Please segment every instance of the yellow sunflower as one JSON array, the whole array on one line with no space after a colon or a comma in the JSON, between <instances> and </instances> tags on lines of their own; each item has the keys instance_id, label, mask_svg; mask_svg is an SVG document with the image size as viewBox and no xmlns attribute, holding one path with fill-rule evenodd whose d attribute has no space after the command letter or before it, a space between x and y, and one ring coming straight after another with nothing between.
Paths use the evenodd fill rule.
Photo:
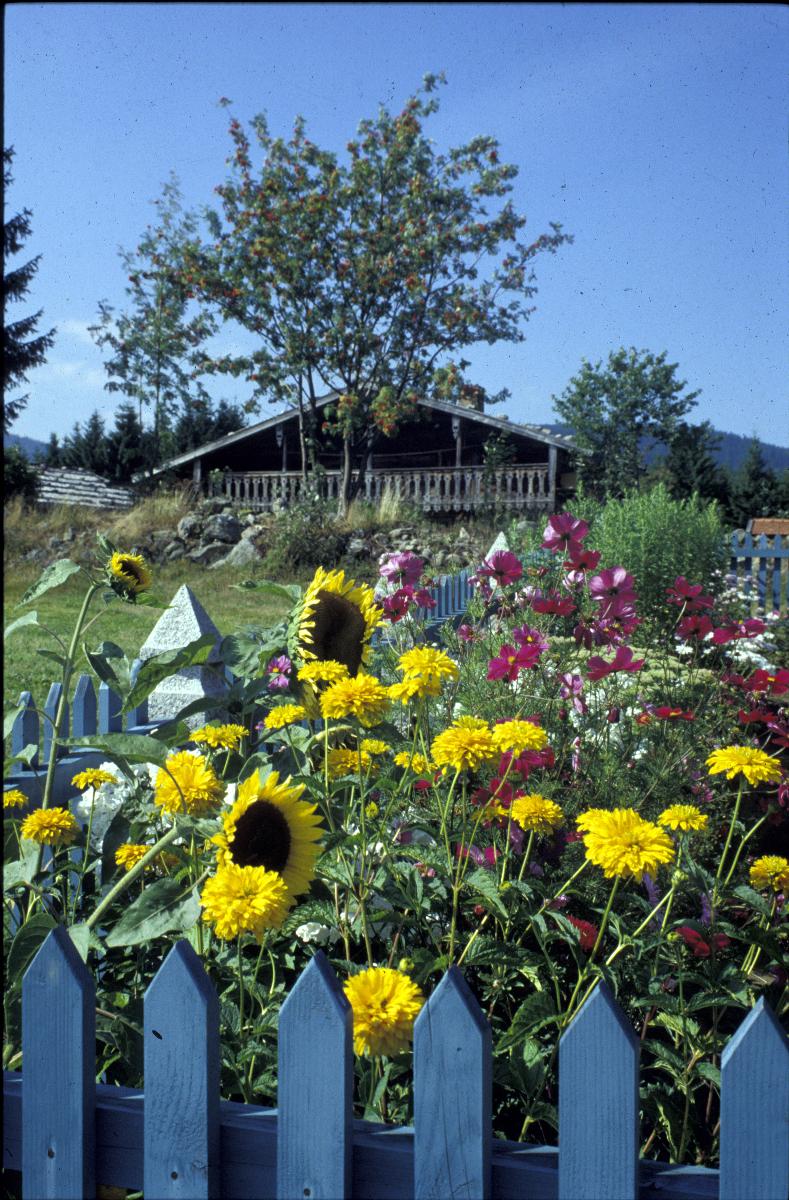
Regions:
<instances>
[{"instance_id":1,"label":"yellow sunflower","mask_svg":"<svg viewBox=\"0 0 789 1200\"><path fill-rule=\"evenodd\" d=\"M160 768L156 776L154 800L162 809L172 814L185 811L191 815L207 812L219 804L224 796L225 786L217 776L205 757L186 751L181 751L169 756L166 761L166 769Z\"/></svg>"},{"instance_id":2,"label":"yellow sunflower","mask_svg":"<svg viewBox=\"0 0 789 1200\"><path fill-rule=\"evenodd\" d=\"M299 681L311 684L323 683L332 684L348 677L349 673L348 667L343 663L332 660L319 661L315 660L307 663L299 669L297 677Z\"/></svg>"},{"instance_id":3,"label":"yellow sunflower","mask_svg":"<svg viewBox=\"0 0 789 1200\"><path fill-rule=\"evenodd\" d=\"M374 631L382 620L383 610L376 604L373 591L369 586L346 579L343 570L327 571L320 566L306 590L297 615L294 654L302 666L311 661L332 661L344 665L351 676L355 676L363 665L370 661L371 653L370 641Z\"/></svg>"},{"instance_id":4,"label":"yellow sunflower","mask_svg":"<svg viewBox=\"0 0 789 1200\"><path fill-rule=\"evenodd\" d=\"M189 740L196 743L206 745L213 749L237 750L241 739L248 735L247 727L237 724L224 724L222 725L207 725L194 731Z\"/></svg>"},{"instance_id":5,"label":"yellow sunflower","mask_svg":"<svg viewBox=\"0 0 789 1200\"><path fill-rule=\"evenodd\" d=\"M366 773L375 765L369 752L362 750L358 752L353 749L340 747L338 748L330 748L327 753L327 766L329 778L334 779L340 778L346 775L358 775L361 756L361 768Z\"/></svg>"},{"instance_id":6,"label":"yellow sunflower","mask_svg":"<svg viewBox=\"0 0 789 1200\"><path fill-rule=\"evenodd\" d=\"M744 775L752 787L764 782L778 782L781 777L781 768L775 758L760 750L749 747L730 746L713 751L706 761L709 774L725 773L727 779L731 779L740 774Z\"/></svg>"},{"instance_id":7,"label":"yellow sunflower","mask_svg":"<svg viewBox=\"0 0 789 1200\"><path fill-rule=\"evenodd\" d=\"M149 588L152 581L152 573L146 561L142 555L115 551L107 564L108 575L111 585L117 591L119 590L126 594L135 595Z\"/></svg>"},{"instance_id":8,"label":"yellow sunflower","mask_svg":"<svg viewBox=\"0 0 789 1200\"><path fill-rule=\"evenodd\" d=\"M406 770L410 770L419 775L425 775L434 769L429 760L422 754L416 751L412 754L408 751L402 751L394 756L394 761L396 765L401 767Z\"/></svg>"},{"instance_id":9,"label":"yellow sunflower","mask_svg":"<svg viewBox=\"0 0 789 1200\"><path fill-rule=\"evenodd\" d=\"M349 978L344 985L344 992L352 1007L354 1050L358 1055L395 1055L408 1048L412 1039L413 1023L426 999L420 989L404 972L384 967L372 967Z\"/></svg>"},{"instance_id":10,"label":"yellow sunflower","mask_svg":"<svg viewBox=\"0 0 789 1200\"><path fill-rule=\"evenodd\" d=\"M621 808L612 810L589 810L578 818L577 824L582 831L587 860L603 869L605 877L635 878L639 883L646 872L654 878L659 866L671 862L675 854L675 847L669 835L657 825L642 818L633 809Z\"/></svg>"},{"instance_id":11,"label":"yellow sunflower","mask_svg":"<svg viewBox=\"0 0 789 1200\"><path fill-rule=\"evenodd\" d=\"M439 685L443 679L456 680L459 676L459 667L444 651L428 646L417 646L401 655L398 661L398 670L402 672L404 680L422 680L426 685L428 681Z\"/></svg>"},{"instance_id":12,"label":"yellow sunflower","mask_svg":"<svg viewBox=\"0 0 789 1200\"><path fill-rule=\"evenodd\" d=\"M72 778L72 785L80 790L85 790L89 788L97 789L103 784L117 784L118 780L116 776L109 772L96 768L89 768L79 773Z\"/></svg>"},{"instance_id":13,"label":"yellow sunflower","mask_svg":"<svg viewBox=\"0 0 789 1200\"><path fill-rule=\"evenodd\" d=\"M500 752L493 739L490 728L484 720L471 716L461 716L453 724L434 739L431 749L431 758L437 767L475 770L484 763L492 762L499 758Z\"/></svg>"},{"instance_id":14,"label":"yellow sunflower","mask_svg":"<svg viewBox=\"0 0 789 1200\"><path fill-rule=\"evenodd\" d=\"M22 837L40 844L53 846L70 845L79 835L79 825L72 813L63 807L39 808L28 815L23 822L20 829Z\"/></svg>"},{"instance_id":15,"label":"yellow sunflower","mask_svg":"<svg viewBox=\"0 0 789 1200\"><path fill-rule=\"evenodd\" d=\"M288 904L292 906L297 896L307 891L314 876L315 864L321 850L320 839L323 832L316 805L301 801L304 784L292 785L290 777L280 783L278 772L271 772L263 781L258 770L238 785L236 803L222 815L223 831L210 840L219 847L218 858L220 866L232 863L240 867L263 867L282 876L288 890Z\"/></svg>"},{"instance_id":16,"label":"yellow sunflower","mask_svg":"<svg viewBox=\"0 0 789 1200\"><path fill-rule=\"evenodd\" d=\"M306 710L304 706L295 704L283 704L275 707L268 713L263 723L266 729L273 731L302 720L306 717Z\"/></svg>"},{"instance_id":17,"label":"yellow sunflower","mask_svg":"<svg viewBox=\"0 0 789 1200\"><path fill-rule=\"evenodd\" d=\"M266 930L280 927L291 905L286 885L279 873L257 866L239 866L231 861L217 869L216 875L206 881L200 898L203 909L202 920L213 925L216 935L223 940L231 940L243 933L252 933L259 942Z\"/></svg>"}]
</instances>

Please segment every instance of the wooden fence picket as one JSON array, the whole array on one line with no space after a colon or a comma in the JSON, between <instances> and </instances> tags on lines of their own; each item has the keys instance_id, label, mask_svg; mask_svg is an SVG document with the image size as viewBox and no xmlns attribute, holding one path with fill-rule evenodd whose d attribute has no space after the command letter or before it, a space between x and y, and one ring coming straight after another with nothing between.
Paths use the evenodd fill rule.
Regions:
<instances>
[{"instance_id":1,"label":"wooden fence picket","mask_svg":"<svg viewBox=\"0 0 789 1200\"><path fill-rule=\"evenodd\" d=\"M789 1042L775 1015L761 997L728 1043L721 1057L720 1158L719 1200L785 1200L789 1193Z\"/></svg>"},{"instance_id":2,"label":"wooden fence picket","mask_svg":"<svg viewBox=\"0 0 789 1200\"><path fill-rule=\"evenodd\" d=\"M62 683L52 683L44 707L42 762L47 764L50 758L54 732L54 725L57 709L63 692ZM65 703L59 730L59 736L68 736L69 722L69 704ZM59 752L61 756L65 752L62 747Z\"/></svg>"},{"instance_id":3,"label":"wooden fence picket","mask_svg":"<svg viewBox=\"0 0 789 1200\"><path fill-rule=\"evenodd\" d=\"M97 703L94 685L91 676L82 673L77 680L72 703L71 736L76 737L87 736L96 732L97 728Z\"/></svg>"},{"instance_id":4,"label":"wooden fence picket","mask_svg":"<svg viewBox=\"0 0 789 1200\"><path fill-rule=\"evenodd\" d=\"M22 691L18 703L23 706L23 710L14 722L11 735L11 756L21 753L25 746L31 745L38 746L39 742L39 718L32 695L29 691ZM26 768L20 763L14 763L9 774L13 776L21 773ZM38 767L39 757L37 750L31 760L31 766Z\"/></svg>"},{"instance_id":5,"label":"wooden fence picket","mask_svg":"<svg viewBox=\"0 0 789 1200\"><path fill-rule=\"evenodd\" d=\"M24 1068L22 1084L24 1121L22 1143L23 1200L80 1200L95 1195L95 992L93 980L65 928L60 925L49 933L25 974L22 991L23 1021L22 1045Z\"/></svg>"},{"instance_id":6,"label":"wooden fence picket","mask_svg":"<svg viewBox=\"0 0 789 1200\"><path fill-rule=\"evenodd\" d=\"M123 719L121 713L121 700L109 687L103 680L99 685L98 706L98 733L121 732L123 725Z\"/></svg>"},{"instance_id":7,"label":"wooden fence picket","mask_svg":"<svg viewBox=\"0 0 789 1200\"><path fill-rule=\"evenodd\" d=\"M157 1200L181 1199L212 1200L219 1194L219 1093L220 1081L219 1006L217 996L197 954L186 940L177 941L146 991L144 1002L144 1194Z\"/></svg>"},{"instance_id":8,"label":"wooden fence picket","mask_svg":"<svg viewBox=\"0 0 789 1200\"><path fill-rule=\"evenodd\" d=\"M559 1200L635 1200L638 1190L639 1041L606 984L601 982L573 1019L561 1039L559 1047Z\"/></svg>"},{"instance_id":9,"label":"wooden fence picket","mask_svg":"<svg viewBox=\"0 0 789 1200\"><path fill-rule=\"evenodd\" d=\"M789 575L783 568L789 558L789 541L776 534L769 536L762 533L756 541L749 532L742 535L735 532L730 537L730 569L750 602L764 608L772 608L786 615L789 608ZM782 569L787 581L782 584Z\"/></svg>"},{"instance_id":10,"label":"wooden fence picket","mask_svg":"<svg viewBox=\"0 0 789 1200\"><path fill-rule=\"evenodd\" d=\"M420 1012L414 1027L414 1193L416 1200L441 1200L449 1196L463 1200L488 1200L491 1194L492 1052L490 1027L458 968L451 966Z\"/></svg>"},{"instance_id":11,"label":"wooden fence picket","mask_svg":"<svg viewBox=\"0 0 789 1200\"><path fill-rule=\"evenodd\" d=\"M341 1200L352 1195L352 1123L353 1077L352 1010L323 952L318 950L282 1005L279 1018L278 1077L277 1199L284 1200Z\"/></svg>"}]
</instances>

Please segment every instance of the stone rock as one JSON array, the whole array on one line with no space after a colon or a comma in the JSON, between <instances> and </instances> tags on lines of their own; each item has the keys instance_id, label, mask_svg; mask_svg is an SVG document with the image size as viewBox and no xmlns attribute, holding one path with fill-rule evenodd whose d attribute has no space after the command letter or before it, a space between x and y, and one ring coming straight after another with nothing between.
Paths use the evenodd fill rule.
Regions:
<instances>
[{"instance_id":1,"label":"stone rock","mask_svg":"<svg viewBox=\"0 0 789 1200\"><path fill-rule=\"evenodd\" d=\"M207 544L203 544L199 546L194 550L187 553L186 557L199 565L208 566L225 556L228 552L228 544L225 542L214 541Z\"/></svg>"},{"instance_id":2,"label":"stone rock","mask_svg":"<svg viewBox=\"0 0 789 1200\"><path fill-rule=\"evenodd\" d=\"M247 525L241 532L241 541L254 539L264 533L264 531L261 527L254 523Z\"/></svg>"},{"instance_id":3,"label":"stone rock","mask_svg":"<svg viewBox=\"0 0 789 1200\"><path fill-rule=\"evenodd\" d=\"M193 513L188 513L178 522L177 529L177 533L178 537L186 541L198 536L202 526L202 521L200 517Z\"/></svg>"},{"instance_id":4,"label":"stone rock","mask_svg":"<svg viewBox=\"0 0 789 1200\"><path fill-rule=\"evenodd\" d=\"M210 564L209 569L215 569L221 567L238 567L247 566L261 560L262 556L249 538L245 538L238 542L225 557Z\"/></svg>"},{"instance_id":5,"label":"stone rock","mask_svg":"<svg viewBox=\"0 0 789 1200\"><path fill-rule=\"evenodd\" d=\"M215 637L215 646L206 664L184 669L160 682L148 698L149 720L170 719L187 704L198 699L222 699L227 693L228 687L218 654L221 635L200 603L187 585L182 585L138 652L142 662L162 651L179 649L207 633ZM189 729L199 728L208 719L223 718L226 714L207 713L200 712L185 719Z\"/></svg>"},{"instance_id":6,"label":"stone rock","mask_svg":"<svg viewBox=\"0 0 789 1200\"><path fill-rule=\"evenodd\" d=\"M210 540L233 544L239 541L241 534L241 524L235 515L231 512L222 512L209 517L204 526L203 536L206 540Z\"/></svg>"},{"instance_id":7,"label":"stone rock","mask_svg":"<svg viewBox=\"0 0 789 1200\"><path fill-rule=\"evenodd\" d=\"M175 561L184 557L185 553L185 545L179 540L173 540L164 549L162 554L165 561Z\"/></svg>"},{"instance_id":8,"label":"stone rock","mask_svg":"<svg viewBox=\"0 0 789 1200\"><path fill-rule=\"evenodd\" d=\"M367 552L367 545L364 539L360 537L352 537L349 541L346 548L345 553L348 557L354 558L364 556Z\"/></svg>"}]
</instances>

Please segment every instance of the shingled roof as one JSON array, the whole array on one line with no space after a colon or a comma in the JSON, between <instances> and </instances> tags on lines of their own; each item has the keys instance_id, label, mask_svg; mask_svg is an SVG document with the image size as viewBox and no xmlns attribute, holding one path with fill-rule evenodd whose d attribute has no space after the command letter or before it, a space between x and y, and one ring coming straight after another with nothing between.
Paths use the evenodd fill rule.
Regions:
<instances>
[{"instance_id":1,"label":"shingled roof","mask_svg":"<svg viewBox=\"0 0 789 1200\"><path fill-rule=\"evenodd\" d=\"M126 510L134 505L136 497L133 487L112 483L90 471L64 468L44 467L38 470L39 479L36 497L37 504L66 504L112 510Z\"/></svg>"}]
</instances>

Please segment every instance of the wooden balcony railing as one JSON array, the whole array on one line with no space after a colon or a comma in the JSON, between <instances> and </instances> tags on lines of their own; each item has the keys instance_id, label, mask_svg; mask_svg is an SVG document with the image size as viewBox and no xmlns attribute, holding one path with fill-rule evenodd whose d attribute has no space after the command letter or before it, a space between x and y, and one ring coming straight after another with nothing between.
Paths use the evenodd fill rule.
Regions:
<instances>
[{"instance_id":1,"label":"wooden balcony railing","mask_svg":"<svg viewBox=\"0 0 789 1200\"><path fill-rule=\"evenodd\" d=\"M550 485L548 464L541 463L509 466L490 471L480 466L450 468L373 470L366 473L360 495L373 503L388 494L428 511L472 511L492 505L516 511L531 509L551 509L554 499ZM269 511L290 506L315 488L316 481L311 477L305 482L300 472L225 472L221 479L208 484L214 494L226 496L231 502L257 510ZM327 472L319 477L319 493L328 500L339 499L340 472Z\"/></svg>"}]
</instances>

